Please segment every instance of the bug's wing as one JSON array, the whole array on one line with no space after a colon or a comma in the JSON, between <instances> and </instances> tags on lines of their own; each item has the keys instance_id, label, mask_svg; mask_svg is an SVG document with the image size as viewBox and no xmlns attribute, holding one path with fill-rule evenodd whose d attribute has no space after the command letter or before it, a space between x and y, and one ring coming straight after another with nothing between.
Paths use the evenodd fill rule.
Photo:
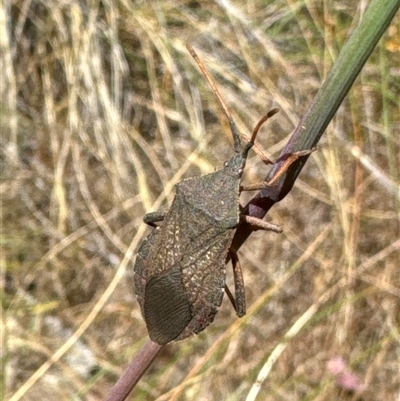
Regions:
<instances>
[{"instance_id":1,"label":"bug's wing","mask_svg":"<svg viewBox=\"0 0 400 401\"><path fill-rule=\"evenodd\" d=\"M170 210L160 225L151 231L149 235L145 238L138 250L134 267L134 279L135 291L143 313L143 309L144 299L146 295L146 285L152 277L158 277L174 267L178 263L182 256L181 254L180 245L183 241L179 223L182 218L179 214L180 209L175 198Z\"/></svg>"},{"instance_id":2,"label":"bug's wing","mask_svg":"<svg viewBox=\"0 0 400 401\"><path fill-rule=\"evenodd\" d=\"M140 247L137 253L136 260L134 267L134 286L135 292L143 315L143 307L144 303L145 291L146 284L148 280L148 274L152 272L149 268L149 261L151 261L151 254L154 253L154 244L157 243L159 235L159 230L153 229L151 233L145 238Z\"/></svg>"},{"instance_id":3,"label":"bug's wing","mask_svg":"<svg viewBox=\"0 0 400 401\"><path fill-rule=\"evenodd\" d=\"M160 226L149 236L139 250L135 268L136 280L136 291L151 340L163 344L173 340L181 340L195 333L201 332L213 319L222 301L225 279L225 260L234 232L231 228L236 226L238 218L238 201L232 195L214 203L209 203L215 193L214 189L222 189L227 178L219 172L214 176L212 192L205 186L210 177L200 177L200 179L189 179L179 184L173 203ZM197 182L197 192L194 190Z\"/></svg>"},{"instance_id":4,"label":"bug's wing","mask_svg":"<svg viewBox=\"0 0 400 401\"><path fill-rule=\"evenodd\" d=\"M192 318L183 331L175 340L182 340L194 334L197 334L204 330L213 320L223 299L226 273L225 266L227 251L231 243L234 230L228 230L222 231L214 226L209 226L207 230L201 231L202 234L198 236L196 243L192 245L184 255L183 259L180 264L182 273L181 278L191 306L191 312Z\"/></svg>"},{"instance_id":5,"label":"bug's wing","mask_svg":"<svg viewBox=\"0 0 400 401\"><path fill-rule=\"evenodd\" d=\"M193 239L184 222L192 217L190 213L182 204L182 199L175 197L174 201L164 220L157 229L153 230L143 242L138 252L134 269L135 290L150 337L153 341L162 344L174 340L185 328L192 317L190 301L182 281L182 271L180 263L189 244Z\"/></svg>"},{"instance_id":6,"label":"bug's wing","mask_svg":"<svg viewBox=\"0 0 400 401\"><path fill-rule=\"evenodd\" d=\"M181 279L181 274L180 267L178 266L169 270L158 276L151 277L146 286L146 296L144 302L144 314L149 334L152 341L160 344L164 344L173 340L185 329L192 317L190 304Z\"/></svg>"}]
</instances>

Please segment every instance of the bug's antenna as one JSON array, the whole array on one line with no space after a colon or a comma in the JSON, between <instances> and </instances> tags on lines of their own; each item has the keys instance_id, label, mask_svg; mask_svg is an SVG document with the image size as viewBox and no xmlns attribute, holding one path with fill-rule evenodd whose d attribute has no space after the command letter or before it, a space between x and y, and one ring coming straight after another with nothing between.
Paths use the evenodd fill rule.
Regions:
<instances>
[{"instance_id":1,"label":"bug's antenna","mask_svg":"<svg viewBox=\"0 0 400 401\"><path fill-rule=\"evenodd\" d=\"M211 75L208 71L203 63L200 59L195 51L191 45L187 43L186 46L188 50L194 59L197 63L200 69L206 78L208 82L214 93L218 99L226 115L229 120L232 120L232 117L216 86L214 81Z\"/></svg>"},{"instance_id":2,"label":"bug's antenna","mask_svg":"<svg viewBox=\"0 0 400 401\"><path fill-rule=\"evenodd\" d=\"M278 108L277 108L273 108L275 109L270 110L267 114L262 117L257 124L254 129L249 142L254 143L255 140L259 130L264 123L271 117L280 111L279 110Z\"/></svg>"},{"instance_id":3,"label":"bug's antenna","mask_svg":"<svg viewBox=\"0 0 400 401\"><path fill-rule=\"evenodd\" d=\"M192 56L198 65L203 74L206 78L211 88L216 96L222 107L228 119L234 142L234 146L235 152L240 152L241 148L240 140L240 136L237 131L236 126L231 114L226 105L221 95L218 90L214 81L211 75L208 71L203 63L191 45L187 42L186 46L189 52ZM279 109L273 109L264 116L257 124L253 131L251 138L246 135L246 139L248 139L253 145L257 134L263 123L279 111ZM255 143L254 149L261 159L265 164L273 164L273 161L270 160L259 147Z\"/></svg>"}]
</instances>

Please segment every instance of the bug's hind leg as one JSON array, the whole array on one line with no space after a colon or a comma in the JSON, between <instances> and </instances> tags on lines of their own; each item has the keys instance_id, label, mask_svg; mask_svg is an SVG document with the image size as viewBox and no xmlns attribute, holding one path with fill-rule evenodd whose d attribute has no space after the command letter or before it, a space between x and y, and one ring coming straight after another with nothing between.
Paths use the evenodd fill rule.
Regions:
<instances>
[{"instance_id":1,"label":"bug's hind leg","mask_svg":"<svg viewBox=\"0 0 400 401\"><path fill-rule=\"evenodd\" d=\"M228 287L225 284L225 290L236 312L238 317L243 317L246 313L245 290L243 276L241 266L238 257L237 252L231 248L229 252L231 259L233 269L235 292L235 296L234 298Z\"/></svg>"},{"instance_id":2,"label":"bug's hind leg","mask_svg":"<svg viewBox=\"0 0 400 401\"><path fill-rule=\"evenodd\" d=\"M236 251L232 247L229 251L231 258L233 270L234 277L235 293L235 306L236 312L238 317L243 317L246 313L245 289L241 265Z\"/></svg>"}]
</instances>

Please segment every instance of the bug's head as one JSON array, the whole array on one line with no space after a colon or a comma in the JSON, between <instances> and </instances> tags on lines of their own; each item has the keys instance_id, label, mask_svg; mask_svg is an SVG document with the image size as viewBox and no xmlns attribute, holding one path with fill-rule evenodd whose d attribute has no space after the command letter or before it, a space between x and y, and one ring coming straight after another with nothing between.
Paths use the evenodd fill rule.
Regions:
<instances>
[{"instance_id":1,"label":"bug's head","mask_svg":"<svg viewBox=\"0 0 400 401\"><path fill-rule=\"evenodd\" d=\"M246 163L246 159L248 151L248 149L246 153L242 152L235 152L233 156L228 160L226 161L224 165L224 169L226 173L227 174L233 177L241 177L242 174Z\"/></svg>"}]
</instances>

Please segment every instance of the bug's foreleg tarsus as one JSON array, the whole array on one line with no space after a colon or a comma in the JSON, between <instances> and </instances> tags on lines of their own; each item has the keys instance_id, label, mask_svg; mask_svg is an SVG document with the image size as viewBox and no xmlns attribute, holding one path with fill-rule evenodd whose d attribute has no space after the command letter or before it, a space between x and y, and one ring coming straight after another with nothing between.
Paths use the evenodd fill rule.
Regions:
<instances>
[{"instance_id":1,"label":"bug's foreleg tarsus","mask_svg":"<svg viewBox=\"0 0 400 401\"><path fill-rule=\"evenodd\" d=\"M163 221L165 217L166 213L164 212L156 211L158 212L151 212L146 214L143 218L144 223L156 228L157 226L155 223Z\"/></svg>"},{"instance_id":2,"label":"bug's foreleg tarsus","mask_svg":"<svg viewBox=\"0 0 400 401\"><path fill-rule=\"evenodd\" d=\"M269 181L265 181L258 183L253 184L244 186L240 186L240 191L252 191L257 190L266 189L277 182L280 177L285 173L292 164L300 158L309 155L314 152L317 148L311 148L313 149L299 151L288 155L285 155L285 159L282 164Z\"/></svg>"}]
</instances>

